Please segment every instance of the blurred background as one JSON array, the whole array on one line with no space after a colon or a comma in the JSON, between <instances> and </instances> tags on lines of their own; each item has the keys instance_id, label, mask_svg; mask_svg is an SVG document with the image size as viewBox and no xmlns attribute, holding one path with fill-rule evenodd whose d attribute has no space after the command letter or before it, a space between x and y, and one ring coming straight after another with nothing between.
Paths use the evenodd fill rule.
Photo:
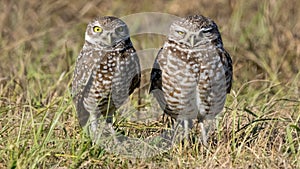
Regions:
<instances>
[{"instance_id":1,"label":"blurred background","mask_svg":"<svg viewBox=\"0 0 300 169\"><path fill-rule=\"evenodd\" d=\"M30 90L37 95L44 94L48 87L58 82L59 77L64 73L69 75L73 69L76 58L84 42L84 33L88 22L96 16L113 15L119 17L141 12L161 12L183 17L188 15L199 14L212 18L218 25L221 32L225 47L232 56L234 64L234 89L251 80L260 79L269 80L279 83L286 83L295 78L299 70L300 60L299 56L300 52L300 16L299 12L300 2L296 0L286 1L280 0L262 1L256 0L252 1L222 0L213 1L209 0L192 0L188 2L177 0L148 1L142 0L123 1L119 0L68 1L46 0L42 2L37 0L23 1L2 0L0 7L0 51L0 83L4 84L12 80L16 81L25 90ZM137 35L131 38L137 50L161 47L166 37L153 34L151 35ZM65 91L70 79L70 75L59 84L58 90ZM34 88L30 88L31 82L35 83Z\"/></svg>"},{"instance_id":2,"label":"blurred background","mask_svg":"<svg viewBox=\"0 0 300 169\"><path fill-rule=\"evenodd\" d=\"M211 18L217 23L222 36L225 49L229 52L233 60L234 76L233 88L227 99L224 118L218 139L223 140L218 143L221 156L220 162L230 168L249 166L248 162L237 160L234 166L234 160L239 154L262 163L270 169L281 165L284 169L288 164L292 168L299 164L299 142L300 121L299 111L300 79L300 0L200 0L163 0L159 1L139 0L92 0L88 1L74 0L0 0L0 157L0 168L9 166L25 168L30 165L46 166L51 165L68 165L74 163L74 157L81 163L87 159L92 163L103 163L110 165L125 164L121 161L116 161L109 156L96 155L109 160L96 161L94 155L83 142L76 116L75 110L72 106L69 90L75 62L84 42L84 35L87 23L95 17L109 15L120 17L143 12L155 12L166 13L181 17L196 14L201 14ZM131 37L134 46L138 51L150 48L161 48L166 36L154 34L140 34ZM214 166L215 156L208 153L198 158L198 150L191 153L195 159L195 166L199 165L199 159L204 164ZM149 82L149 71L144 71L142 88L139 92L145 95ZM158 166L172 165L166 156L159 160ZM193 159L189 157L181 157L177 160L172 161L180 167L179 161ZM152 161L148 163L140 163L141 169L145 165L152 165ZM87 151L87 155L83 158L80 153ZM289 156L292 151L297 157ZM247 145L249 149L239 148ZM288 156L281 155L284 151ZM139 104L145 104L143 99ZM132 162L125 165L131 166Z\"/></svg>"}]
</instances>

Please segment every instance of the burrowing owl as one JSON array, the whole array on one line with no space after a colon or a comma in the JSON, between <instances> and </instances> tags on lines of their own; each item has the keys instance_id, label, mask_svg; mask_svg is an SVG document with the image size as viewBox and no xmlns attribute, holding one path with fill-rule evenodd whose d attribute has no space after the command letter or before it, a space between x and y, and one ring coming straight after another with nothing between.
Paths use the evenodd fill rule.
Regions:
<instances>
[{"instance_id":1,"label":"burrowing owl","mask_svg":"<svg viewBox=\"0 0 300 169\"><path fill-rule=\"evenodd\" d=\"M168 38L163 47L157 55L151 74L151 84L150 91L157 100L164 112L184 125L185 135L192 126L192 119L198 119L201 128L203 143L207 146L207 137L203 121L206 119L212 119L222 111L226 98L226 94L230 92L232 81L232 61L230 56L223 47L222 39L217 26L212 20L200 15L195 15L186 17L174 22L170 27Z\"/></svg>"},{"instance_id":2,"label":"burrowing owl","mask_svg":"<svg viewBox=\"0 0 300 169\"><path fill-rule=\"evenodd\" d=\"M128 27L123 21L115 17L109 16L95 18L88 25L85 34L85 43L77 59L72 85L72 94L79 120L81 126L87 126L89 134L94 141L99 137L98 131L100 122L99 118L104 117L106 120L105 126L109 126L112 130L112 117L114 113L125 101L132 92L139 86L140 80L140 66L138 57L130 39Z\"/></svg>"}]
</instances>

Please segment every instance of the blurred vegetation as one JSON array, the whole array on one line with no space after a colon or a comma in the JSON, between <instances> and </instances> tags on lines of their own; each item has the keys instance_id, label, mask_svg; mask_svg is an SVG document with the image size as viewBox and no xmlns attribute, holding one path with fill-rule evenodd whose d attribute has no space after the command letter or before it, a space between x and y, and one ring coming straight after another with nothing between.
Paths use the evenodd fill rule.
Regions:
<instances>
[{"instance_id":1,"label":"blurred vegetation","mask_svg":"<svg viewBox=\"0 0 300 169\"><path fill-rule=\"evenodd\" d=\"M0 168L85 168L89 167L96 168L196 168L300 168L300 148L299 144L300 122L299 98L300 94L299 67L300 63L300 1L296 0L285 1L281 0L256 0L250 1L224 0L193 0L185 2L178 0L149 1L143 0L122 1L96 0L89 1L35 0L20 1L14 0L1 0L0 5L0 154ZM107 153L100 149L93 147L81 132L70 97L69 89L75 61L84 41L84 35L86 24L93 18L97 16L112 15L120 17L141 12L158 12L167 13L182 17L193 14L202 14L211 18L219 25L225 47L232 57L234 64L234 80L233 89L227 100L225 112L218 125L209 150L200 145L183 148L175 148L169 152L147 159L130 159ZM137 35L132 37L133 42L136 49L158 48L163 45L164 37L157 35Z\"/></svg>"}]
</instances>

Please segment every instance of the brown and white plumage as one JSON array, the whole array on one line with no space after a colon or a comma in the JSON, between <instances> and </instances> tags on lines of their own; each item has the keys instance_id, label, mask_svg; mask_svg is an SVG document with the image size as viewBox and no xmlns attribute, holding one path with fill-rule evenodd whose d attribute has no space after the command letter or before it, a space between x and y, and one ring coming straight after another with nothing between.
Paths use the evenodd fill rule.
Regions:
<instances>
[{"instance_id":1,"label":"brown and white plumage","mask_svg":"<svg viewBox=\"0 0 300 169\"><path fill-rule=\"evenodd\" d=\"M163 47L158 54L155 60L151 74L151 84L150 91L157 100L164 112L178 121L183 122L185 131L192 127L192 119L198 119L201 127L203 142L207 145L207 138L203 123L204 119L212 119L222 111L226 98L226 94L230 92L232 81L232 61L229 55L223 47L221 36L216 25L212 20L200 15L195 15L186 17L174 22L171 26L168 38Z\"/></svg>"},{"instance_id":2,"label":"brown and white plumage","mask_svg":"<svg viewBox=\"0 0 300 169\"><path fill-rule=\"evenodd\" d=\"M139 86L140 80L140 67L139 60L130 40L128 27L123 21L115 17L109 16L96 18L88 24L85 35L85 43L77 59L72 84L72 95L73 99L81 126L87 126L90 136L95 140L98 136L99 125L100 121L99 118L106 118L106 122L111 125L113 113L123 104L131 93Z\"/></svg>"}]
</instances>

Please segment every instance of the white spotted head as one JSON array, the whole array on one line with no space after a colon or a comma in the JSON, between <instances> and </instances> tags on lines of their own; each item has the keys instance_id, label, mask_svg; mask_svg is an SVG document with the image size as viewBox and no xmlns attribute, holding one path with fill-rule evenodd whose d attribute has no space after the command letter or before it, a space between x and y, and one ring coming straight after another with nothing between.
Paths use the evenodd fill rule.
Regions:
<instances>
[{"instance_id":1,"label":"white spotted head","mask_svg":"<svg viewBox=\"0 0 300 169\"><path fill-rule=\"evenodd\" d=\"M181 44L190 48L194 48L211 43L215 43L215 39L219 42L218 38L219 39L221 40L220 32L219 34L218 28L214 21L201 15L192 15L194 16L189 16L185 18L182 18L174 22L170 27L170 31L168 37L168 39L177 43Z\"/></svg>"},{"instance_id":2,"label":"white spotted head","mask_svg":"<svg viewBox=\"0 0 300 169\"><path fill-rule=\"evenodd\" d=\"M127 40L129 37L129 30L127 26L123 21L118 18L111 16L105 16L103 17L98 17L94 19L88 24L85 35L85 40L90 43L95 45L99 45L103 47L112 47L123 41Z\"/></svg>"}]
</instances>

